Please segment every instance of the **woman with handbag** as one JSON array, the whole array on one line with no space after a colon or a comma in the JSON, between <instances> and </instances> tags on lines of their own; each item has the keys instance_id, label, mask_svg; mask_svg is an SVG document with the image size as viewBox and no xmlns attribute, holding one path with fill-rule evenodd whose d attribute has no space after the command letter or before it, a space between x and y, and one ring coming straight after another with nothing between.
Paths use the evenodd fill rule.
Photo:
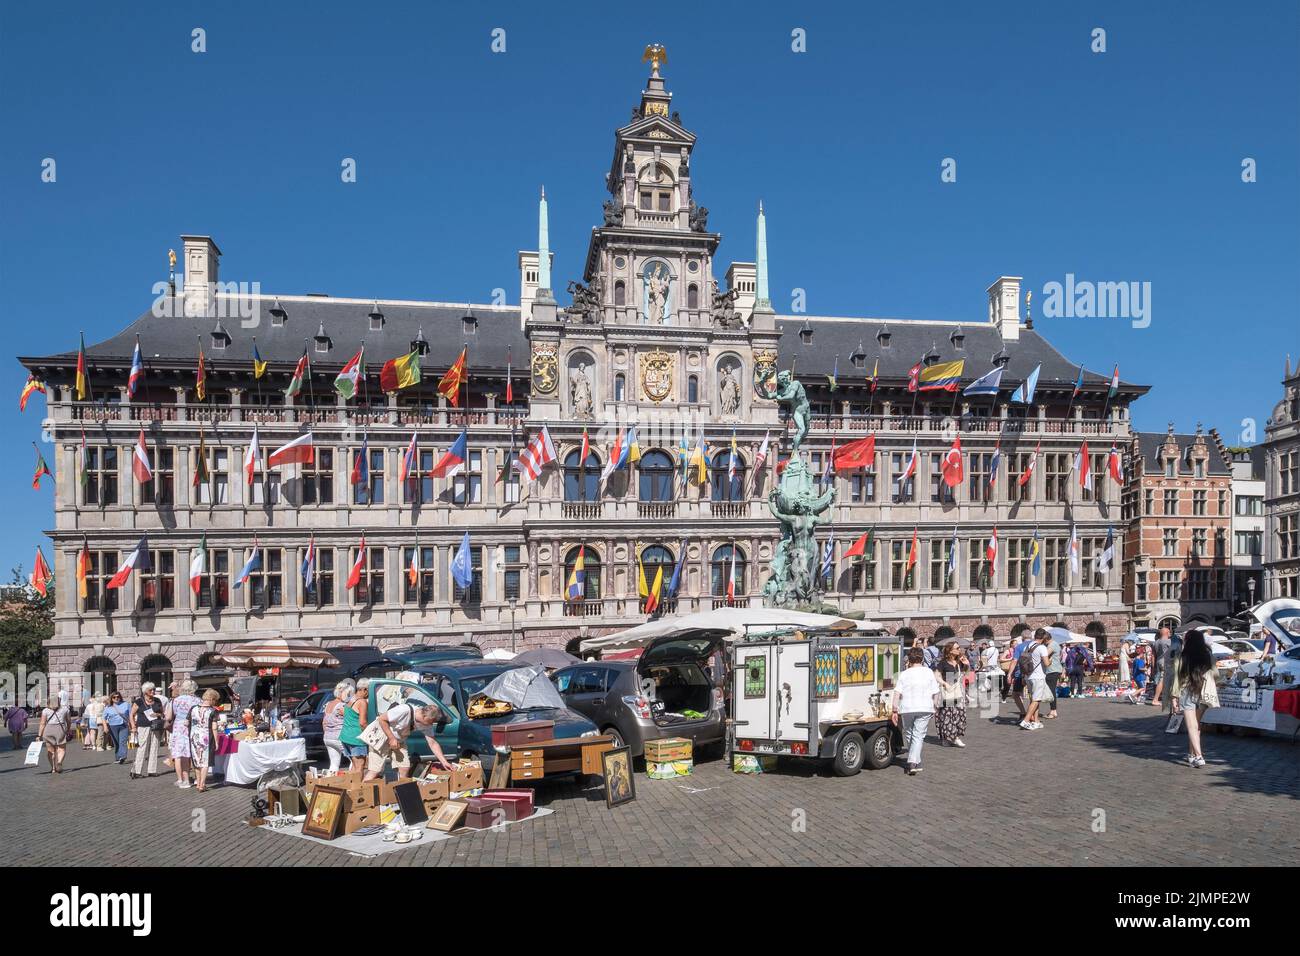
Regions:
<instances>
[{"instance_id":1,"label":"woman with handbag","mask_svg":"<svg viewBox=\"0 0 1300 956\"><path fill-rule=\"evenodd\" d=\"M187 738L188 762L193 766L196 776L195 789L200 793L207 791L206 780L218 734L217 724L220 695L214 688L205 689L200 702L187 710L184 725L178 725L173 732L173 737L183 732Z\"/></svg>"},{"instance_id":2,"label":"woman with handbag","mask_svg":"<svg viewBox=\"0 0 1300 956\"><path fill-rule=\"evenodd\" d=\"M938 711L938 728L941 744L964 748L963 737L967 728L967 718L964 699L962 653L959 644L954 640L945 646L943 655L936 670L941 690L941 701Z\"/></svg>"},{"instance_id":3,"label":"woman with handbag","mask_svg":"<svg viewBox=\"0 0 1300 956\"><path fill-rule=\"evenodd\" d=\"M144 682L141 686L141 696L132 703L129 720L131 729L136 738L137 750L133 768L130 774L131 779L142 778L147 760L149 777L156 776L159 756L162 749L165 725L163 700L155 694L156 686L153 682Z\"/></svg>"},{"instance_id":4,"label":"woman with handbag","mask_svg":"<svg viewBox=\"0 0 1300 956\"><path fill-rule=\"evenodd\" d=\"M1180 657L1173 678L1172 692L1174 713L1182 713L1186 727L1189 747L1187 758L1188 765L1193 768L1203 768L1206 763L1201 746L1200 723L1207 709L1220 706L1213 657L1203 632L1198 629L1184 634Z\"/></svg>"},{"instance_id":5,"label":"woman with handbag","mask_svg":"<svg viewBox=\"0 0 1300 956\"><path fill-rule=\"evenodd\" d=\"M59 695L51 695L41 715L37 735L44 743L50 761L52 774L60 774L66 753L66 746L70 731L70 708L60 701Z\"/></svg>"}]
</instances>

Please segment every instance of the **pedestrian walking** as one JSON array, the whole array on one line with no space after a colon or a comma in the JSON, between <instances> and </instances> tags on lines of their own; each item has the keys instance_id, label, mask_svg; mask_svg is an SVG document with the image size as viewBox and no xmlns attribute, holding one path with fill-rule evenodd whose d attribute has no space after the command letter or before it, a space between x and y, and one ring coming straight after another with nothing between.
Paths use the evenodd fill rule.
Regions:
<instances>
[{"instance_id":1,"label":"pedestrian walking","mask_svg":"<svg viewBox=\"0 0 1300 956\"><path fill-rule=\"evenodd\" d=\"M21 703L10 708L5 716L6 727L10 733L14 751L22 750L24 744L23 735L30 719L29 713Z\"/></svg>"},{"instance_id":2,"label":"pedestrian walking","mask_svg":"<svg viewBox=\"0 0 1300 956\"><path fill-rule=\"evenodd\" d=\"M1034 642L1033 633L1027 630L1022 633L1021 638L1012 649L1010 657L1012 662L1011 677L1011 694L1023 721L1028 711L1022 696L1025 690L1027 675L1021 668L1021 659L1027 651L1032 649Z\"/></svg>"},{"instance_id":3,"label":"pedestrian walking","mask_svg":"<svg viewBox=\"0 0 1300 956\"><path fill-rule=\"evenodd\" d=\"M1055 719L1057 715L1057 709L1058 701L1057 688L1064 674L1063 653L1063 648L1056 635L1049 631L1050 638L1047 644L1051 657L1045 669L1046 680L1050 693L1049 712L1044 715L1044 719Z\"/></svg>"},{"instance_id":4,"label":"pedestrian walking","mask_svg":"<svg viewBox=\"0 0 1300 956\"><path fill-rule=\"evenodd\" d=\"M336 684L332 698L325 706L322 718L323 740L328 756L330 773L337 772L345 755L341 736L349 705L355 694L355 684L350 680L343 680Z\"/></svg>"},{"instance_id":5,"label":"pedestrian walking","mask_svg":"<svg viewBox=\"0 0 1300 956\"><path fill-rule=\"evenodd\" d=\"M191 763L189 723L190 710L202 703L197 695L197 684L192 680L186 679L179 684L176 696L167 702L164 709L166 729L170 732L169 751L176 777L175 785L182 789L188 789L191 785Z\"/></svg>"},{"instance_id":6,"label":"pedestrian walking","mask_svg":"<svg viewBox=\"0 0 1300 956\"><path fill-rule=\"evenodd\" d=\"M1205 765L1201 742L1200 724L1206 710L1220 705L1215 677L1215 666L1208 642L1203 632L1198 629L1184 635L1177 671L1171 676L1177 709L1182 712L1187 732L1189 750L1186 760L1191 768L1199 768Z\"/></svg>"},{"instance_id":7,"label":"pedestrian walking","mask_svg":"<svg viewBox=\"0 0 1300 956\"><path fill-rule=\"evenodd\" d=\"M83 750L94 750L99 747L100 739L100 725L105 704L101 697L91 697L87 700L82 716L84 737L83 742Z\"/></svg>"},{"instance_id":8,"label":"pedestrian walking","mask_svg":"<svg viewBox=\"0 0 1300 956\"><path fill-rule=\"evenodd\" d=\"M907 651L907 667L896 682L890 721L901 728L906 746L906 772L911 776L921 772L921 753L927 729L935 708L935 696L942 689L933 671L926 667L924 652L921 648L913 647Z\"/></svg>"},{"instance_id":9,"label":"pedestrian walking","mask_svg":"<svg viewBox=\"0 0 1300 956\"><path fill-rule=\"evenodd\" d=\"M50 761L52 774L61 774L62 764L66 754L66 745L70 735L71 721L70 709L67 704L62 702L59 694L50 696L41 714L38 727L37 736L43 742Z\"/></svg>"},{"instance_id":10,"label":"pedestrian walking","mask_svg":"<svg viewBox=\"0 0 1300 956\"><path fill-rule=\"evenodd\" d=\"M967 719L963 689L963 671L961 650L955 641L947 645L937 668L937 675L941 690L941 701L936 714L941 745L965 748L963 738L966 731Z\"/></svg>"},{"instance_id":11,"label":"pedestrian walking","mask_svg":"<svg viewBox=\"0 0 1300 956\"><path fill-rule=\"evenodd\" d=\"M1093 662L1086 646L1076 645L1070 649L1067 658L1066 670L1068 675L1071 697L1077 697L1082 696L1085 676L1093 671Z\"/></svg>"},{"instance_id":12,"label":"pedestrian walking","mask_svg":"<svg viewBox=\"0 0 1300 956\"><path fill-rule=\"evenodd\" d=\"M1018 659L1018 668L1028 676L1025 683L1030 699L1029 707L1020 725L1023 729L1038 730L1043 728L1043 722L1039 719L1043 705L1050 700L1050 692L1045 671L1051 660L1049 645L1052 636L1046 629L1040 628L1034 633L1034 639L1024 647Z\"/></svg>"},{"instance_id":13,"label":"pedestrian walking","mask_svg":"<svg viewBox=\"0 0 1300 956\"><path fill-rule=\"evenodd\" d=\"M109 697L102 718L102 729L113 746L117 764L124 764L127 758L128 749L130 705L126 703L120 693L114 691Z\"/></svg>"},{"instance_id":14,"label":"pedestrian walking","mask_svg":"<svg viewBox=\"0 0 1300 956\"><path fill-rule=\"evenodd\" d=\"M142 778L147 762L148 776L157 776L159 755L163 747L163 736L165 731L164 702L155 692L155 684L147 681L141 685L141 695L132 703L129 716L130 729L136 740L137 750L133 768L130 774L131 779Z\"/></svg>"},{"instance_id":15,"label":"pedestrian walking","mask_svg":"<svg viewBox=\"0 0 1300 956\"><path fill-rule=\"evenodd\" d=\"M195 770L195 788L200 794L207 790L206 780L217 738L218 709L221 695L214 689L205 690L200 701L188 710L183 731L179 728L174 733L184 732L189 739L188 747L189 761Z\"/></svg>"},{"instance_id":16,"label":"pedestrian walking","mask_svg":"<svg viewBox=\"0 0 1300 956\"><path fill-rule=\"evenodd\" d=\"M979 682L977 686L979 690L979 707L993 709L1000 691L1003 700L1007 691L1002 687L1005 676L1002 670L999 651L991 640L981 644L978 657L979 663Z\"/></svg>"},{"instance_id":17,"label":"pedestrian walking","mask_svg":"<svg viewBox=\"0 0 1300 956\"><path fill-rule=\"evenodd\" d=\"M1171 678L1168 667L1172 644L1172 632L1168 626L1161 626L1158 630L1158 636L1152 648L1152 660L1148 662L1151 666L1149 672L1150 678L1147 685L1151 688L1151 696L1142 703L1156 704L1161 700L1166 680Z\"/></svg>"},{"instance_id":18,"label":"pedestrian walking","mask_svg":"<svg viewBox=\"0 0 1300 956\"><path fill-rule=\"evenodd\" d=\"M924 648L924 659L926 666L932 669L937 667L940 657L940 652L933 637L925 639Z\"/></svg>"}]
</instances>

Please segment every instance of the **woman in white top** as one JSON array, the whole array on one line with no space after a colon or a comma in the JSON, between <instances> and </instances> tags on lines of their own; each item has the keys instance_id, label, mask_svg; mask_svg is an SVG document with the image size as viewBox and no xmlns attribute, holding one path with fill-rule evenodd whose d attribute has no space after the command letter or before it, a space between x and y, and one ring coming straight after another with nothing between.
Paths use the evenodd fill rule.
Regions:
<instances>
[{"instance_id":1,"label":"woman in white top","mask_svg":"<svg viewBox=\"0 0 1300 956\"><path fill-rule=\"evenodd\" d=\"M907 749L906 772L911 776L921 772L921 752L928 726L934 711L934 698L942 689L932 670L925 665L923 650L917 646L908 649L906 657L908 666L900 676L896 684L890 721L902 729Z\"/></svg>"}]
</instances>

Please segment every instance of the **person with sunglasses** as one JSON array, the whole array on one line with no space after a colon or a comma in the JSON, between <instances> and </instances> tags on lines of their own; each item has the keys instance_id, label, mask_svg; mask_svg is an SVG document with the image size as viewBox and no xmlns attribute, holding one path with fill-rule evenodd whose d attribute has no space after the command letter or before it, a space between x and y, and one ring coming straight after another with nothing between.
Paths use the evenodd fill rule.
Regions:
<instances>
[{"instance_id":1,"label":"person with sunglasses","mask_svg":"<svg viewBox=\"0 0 1300 956\"><path fill-rule=\"evenodd\" d=\"M124 764L127 759L129 732L129 716L130 706L123 699L121 693L115 692L107 697L107 704L101 716L101 725L106 735L113 745L117 764Z\"/></svg>"}]
</instances>

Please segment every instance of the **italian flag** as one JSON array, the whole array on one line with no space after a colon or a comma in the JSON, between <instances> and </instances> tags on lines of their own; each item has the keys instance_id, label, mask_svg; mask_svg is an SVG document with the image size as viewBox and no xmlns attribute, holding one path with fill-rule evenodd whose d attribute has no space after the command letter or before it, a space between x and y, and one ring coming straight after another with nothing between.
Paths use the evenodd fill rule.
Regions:
<instances>
[{"instance_id":1,"label":"italian flag","mask_svg":"<svg viewBox=\"0 0 1300 956\"><path fill-rule=\"evenodd\" d=\"M412 588L416 587L418 583L420 571L419 558L419 545L417 540L416 544L412 551L412 555L408 570L408 580Z\"/></svg>"},{"instance_id":2,"label":"italian flag","mask_svg":"<svg viewBox=\"0 0 1300 956\"><path fill-rule=\"evenodd\" d=\"M192 592L197 596L200 590L202 576L207 572L207 559L206 534L204 534L192 557L189 574L189 581Z\"/></svg>"},{"instance_id":3,"label":"italian flag","mask_svg":"<svg viewBox=\"0 0 1300 956\"><path fill-rule=\"evenodd\" d=\"M334 388L346 401L355 397L360 379L365 374L363 357L364 347L346 363L334 381Z\"/></svg>"}]
</instances>

